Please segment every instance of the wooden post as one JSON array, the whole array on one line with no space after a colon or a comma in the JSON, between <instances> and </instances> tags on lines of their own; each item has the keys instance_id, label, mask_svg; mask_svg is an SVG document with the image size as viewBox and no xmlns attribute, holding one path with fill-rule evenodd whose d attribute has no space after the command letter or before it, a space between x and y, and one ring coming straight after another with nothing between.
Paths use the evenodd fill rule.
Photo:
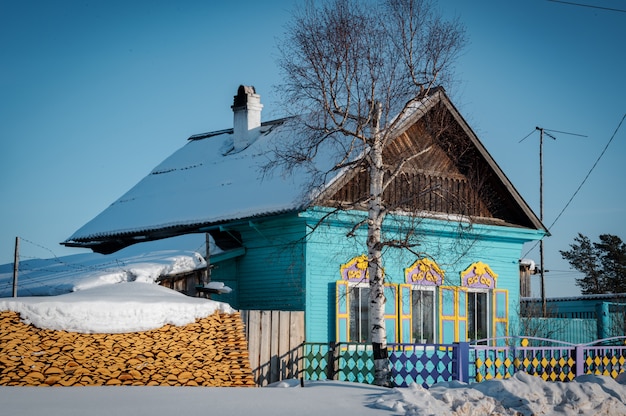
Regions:
<instances>
[{"instance_id":1,"label":"wooden post","mask_svg":"<svg viewBox=\"0 0 626 416\"><path fill-rule=\"evenodd\" d=\"M545 287L544 262L544 242L543 244L544 237L542 237L540 241L540 279L541 289L542 311L542 317L547 317L547 311ZM543 224L544 217L543 200L543 139L544 129L536 127L540 132L540 139L539 141L540 145L539 149L540 179L540 220Z\"/></svg>"},{"instance_id":2,"label":"wooden post","mask_svg":"<svg viewBox=\"0 0 626 416\"><path fill-rule=\"evenodd\" d=\"M19 237L16 236L15 241L14 259L13 276L13 297L17 297L17 285L18 281L19 259Z\"/></svg>"},{"instance_id":3,"label":"wooden post","mask_svg":"<svg viewBox=\"0 0 626 416\"><path fill-rule=\"evenodd\" d=\"M464 383L469 383L469 365L470 367L469 358L470 348L468 342L460 342L458 343L454 343L453 354L456 354L456 361L453 362L453 366L454 370L453 379L460 381Z\"/></svg>"},{"instance_id":4,"label":"wooden post","mask_svg":"<svg viewBox=\"0 0 626 416\"><path fill-rule=\"evenodd\" d=\"M329 348L327 354L327 363L326 374L327 380L334 380L337 372L336 364L337 365L336 355L336 351L338 347L337 343L331 341L329 344Z\"/></svg>"},{"instance_id":5,"label":"wooden post","mask_svg":"<svg viewBox=\"0 0 626 416\"><path fill-rule=\"evenodd\" d=\"M211 282L211 272L210 251L210 234L207 232L205 236L206 252L205 258L207 266L206 265L206 270L205 281L202 283L207 283Z\"/></svg>"}]
</instances>

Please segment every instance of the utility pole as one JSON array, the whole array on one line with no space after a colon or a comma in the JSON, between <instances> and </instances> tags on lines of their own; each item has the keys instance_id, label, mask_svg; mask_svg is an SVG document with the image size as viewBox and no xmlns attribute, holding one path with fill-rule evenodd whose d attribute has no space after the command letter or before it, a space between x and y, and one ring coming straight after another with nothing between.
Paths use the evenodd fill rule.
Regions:
<instances>
[{"instance_id":1,"label":"utility pole","mask_svg":"<svg viewBox=\"0 0 626 416\"><path fill-rule=\"evenodd\" d=\"M583 135L554 130L550 130L539 127L534 128L540 132L539 149L539 169L540 187L539 188L540 220L543 225L544 219L543 186L543 142L544 134L556 141L556 137L549 132L551 132L583 137L588 137ZM543 238L539 241L540 249L540 281L541 289L542 311L542 316L547 317L547 305L545 289L544 250L544 243ZM519 142L521 142L532 134L531 132Z\"/></svg>"},{"instance_id":2,"label":"utility pole","mask_svg":"<svg viewBox=\"0 0 626 416\"><path fill-rule=\"evenodd\" d=\"M211 282L211 263L210 256L211 258L210 247L210 234L206 231L205 237L206 251L205 255L206 265L206 269L205 280L203 283L203 285L207 283Z\"/></svg>"},{"instance_id":3,"label":"utility pole","mask_svg":"<svg viewBox=\"0 0 626 416\"><path fill-rule=\"evenodd\" d=\"M540 133L539 147L540 191L540 220L543 225L544 217L543 192L543 143L544 129L539 127L535 127ZM543 237L539 240L540 248L540 279L541 289L542 311L542 316L547 317L547 304L545 290L544 261L544 246ZM555 140L557 139L548 133L545 134Z\"/></svg>"},{"instance_id":4,"label":"utility pole","mask_svg":"<svg viewBox=\"0 0 626 416\"><path fill-rule=\"evenodd\" d=\"M17 297L17 285L18 281L19 259L19 237L16 236L15 241L14 259L13 276L13 291L12 293L13 297Z\"/></svg>"}]
</instances>

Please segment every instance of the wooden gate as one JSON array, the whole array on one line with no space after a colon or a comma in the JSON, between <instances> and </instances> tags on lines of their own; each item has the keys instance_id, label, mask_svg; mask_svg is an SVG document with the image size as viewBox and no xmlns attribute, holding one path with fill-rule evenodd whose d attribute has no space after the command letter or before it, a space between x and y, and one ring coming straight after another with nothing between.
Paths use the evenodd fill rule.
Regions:
<instances>
[{"instance_id":1,"label":"wooden gate","mask_svg":"<svg viewBox=\"0 0 626 416\"><path fill-rule=\"evenodd\" d=\"M300 373L300 362L301 348L305 340L304 323L304 311L265 311L254 310L240 312L245 325L246 337L248 344L250 364L255 382L259 386L264 386L285 379L298 378Z\"/></svg>"}]
</instances>

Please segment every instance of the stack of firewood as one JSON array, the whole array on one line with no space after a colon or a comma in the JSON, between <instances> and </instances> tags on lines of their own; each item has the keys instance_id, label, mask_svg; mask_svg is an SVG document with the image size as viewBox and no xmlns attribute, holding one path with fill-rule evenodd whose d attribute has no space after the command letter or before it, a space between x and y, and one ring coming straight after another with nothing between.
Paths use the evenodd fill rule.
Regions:
<instances>
[{"instance_id":1,"label":"stack of firewood","mask_svg":"<svg viewBox=\"0 0 626 416\"><path fill-rule=\"evenodd\" d=\"M41 329L22 323L16 313L3 310L0 314L0 386L83 386L92 385L179 386L255 386L249 363L247 344L240 315L217 313L185 326L167 325L159 329L144 332L115 334L87 334Z\"/></svg>"}]
</instances>

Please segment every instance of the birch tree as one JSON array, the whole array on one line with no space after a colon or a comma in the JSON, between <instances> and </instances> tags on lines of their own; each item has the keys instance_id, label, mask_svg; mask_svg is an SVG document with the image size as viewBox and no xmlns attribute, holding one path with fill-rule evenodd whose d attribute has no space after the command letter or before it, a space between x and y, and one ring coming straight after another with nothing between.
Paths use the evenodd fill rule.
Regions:
<instances>
[{"instance_id":1,"label":"birch tree","mask_svg":"<svg viewBox=\"0 0 626 416\"><path fill-rule=\"evenodd\" d=\"M375 384L386 385L390 380L384 314L384 297L383 248L387 245L401 245L400 241L384 241L381 230L389 208L384 205L383 192L408 160L399 161L391 170L383 164L384 145L418 100L428 96L430 89L440 85L448 85L452 78L454 62L465 43L465 32L459 20L444 20L430 0L388 0L384 1L332 0L320 2L309 2L294 11L293 18L279 47L283 84L279 87L288 111L297 121L299 139L288 147L277 149L270 165L274 168L280 166L287 171L296 167L308 166L322 183L326 174L344 169L365 169L369 177L369 193L362 205L367 208L367 220L355 227L366 226L369 285L369 319L375 366ZM329 171L316 171L311 163L321 148L336 149L336 156Z\"/></svg>"}]
</instances>

